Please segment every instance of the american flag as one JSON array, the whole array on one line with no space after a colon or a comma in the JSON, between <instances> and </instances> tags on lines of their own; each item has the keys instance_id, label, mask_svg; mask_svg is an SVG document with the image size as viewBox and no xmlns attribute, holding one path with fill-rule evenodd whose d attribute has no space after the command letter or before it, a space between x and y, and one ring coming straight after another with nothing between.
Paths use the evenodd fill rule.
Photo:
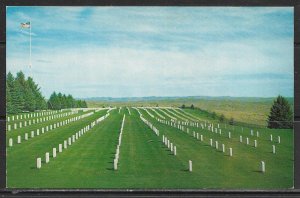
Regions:
<instances>
[{"instance_id":1,"label":"american flag","mask_svg":"<svg viewBox=\"0 0 300 198\"><path fill-rule=\"evenodd\" d=\"M21 23L21 28L30 28L30 22L25 22L27 23Z\"/></svg>"}]
</instances>

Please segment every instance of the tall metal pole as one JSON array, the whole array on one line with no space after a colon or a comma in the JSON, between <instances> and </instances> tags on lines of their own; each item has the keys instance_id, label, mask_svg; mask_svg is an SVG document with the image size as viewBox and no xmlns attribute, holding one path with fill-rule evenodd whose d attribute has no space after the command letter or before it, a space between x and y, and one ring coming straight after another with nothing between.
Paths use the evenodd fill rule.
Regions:
<instances>
[{"instance_id":1,"label":"tall metal pole","mask_svg":"<svg viewBox=\"0 0 300 198\"><path fill-rule=\"evenodd\" d=\"M31 60L31 27L32 25L30 20L30 36L29 34L30 38L30 59L29 64L30 70L32 65Z\"/></svg>"}]
</instances>

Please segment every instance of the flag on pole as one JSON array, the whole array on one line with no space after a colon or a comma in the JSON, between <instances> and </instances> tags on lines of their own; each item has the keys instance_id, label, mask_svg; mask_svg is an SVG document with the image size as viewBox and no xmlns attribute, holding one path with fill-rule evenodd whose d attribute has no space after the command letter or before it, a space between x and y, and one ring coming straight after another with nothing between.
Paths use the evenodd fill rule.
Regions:
<instances>
[{"instance_id":1,"label":"flag on pole","mask_svg":"<svg viewBox=\"0 0 300 198\"><path fill-rule=\"evenodd\" d=\"M30 28L30 22L25 22L27 23L21 23L21 28Z\"/></svg>"}]
</instances>

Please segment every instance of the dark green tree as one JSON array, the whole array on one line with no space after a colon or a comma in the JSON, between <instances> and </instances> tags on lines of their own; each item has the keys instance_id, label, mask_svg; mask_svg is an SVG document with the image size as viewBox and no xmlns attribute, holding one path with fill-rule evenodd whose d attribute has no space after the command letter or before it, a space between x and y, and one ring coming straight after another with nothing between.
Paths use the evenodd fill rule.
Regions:
<instances>
[{"instance_id":1,"label":"dark green tree","mask_svg":"<svg viewBox=\"0 0 300 198\"><path fill-rule=\"evenodd\" d=\"M225 118L225 117L222 113L219 118L220 123L221 122L224 122Z\"/></svg>"},{"instance_id":2,"label":"dark green tree","mask_svg":"<svg viewBox=\"0 0 300 198\"><path fill-rule=\"evenodd\" d=\"M192 103L191 108L192 109L194 109L194 105Z\"/></svg>"},{"instance_id":3,"label":"dark green tree","mask_svg":"<svg viewBox=\"0 0 300 198\"><path fill-rule=\"evenodd\" d=\"M185 108L185 104L182 104L181 108L184 109Z\"/></svg>"},{"instance_id":4,"label":"dark green tree","mask_svg":"<svg viewBox=\"0 0 300 198\"><path fill-rule=\"evenodd\" d=\"M216 117L216 113L214 112L213 111L211 115L214 120Z\"/></svg>"},{"instance_id":5,"label":"dark green tree","mask_svg":"<svg viewBox=\"0 0 300 198\"><path fill-rule=\"evenodd\" d=\"M268 117L268 128L293 128L293 113L291 109L291 107L288 101L283 97L279 95L274 102L271 108L270 113Z\"/></svg>"},{"instance_id":6,"label":"dark green tree","mask_svg":"<svg viewBox=\"0 0 300 198\"><path fill-rule=\"evenodd\" d=\"M234 118L231 117L229 121L230 126L231 125L234 125Z\"/></svg>"}]
</instances>

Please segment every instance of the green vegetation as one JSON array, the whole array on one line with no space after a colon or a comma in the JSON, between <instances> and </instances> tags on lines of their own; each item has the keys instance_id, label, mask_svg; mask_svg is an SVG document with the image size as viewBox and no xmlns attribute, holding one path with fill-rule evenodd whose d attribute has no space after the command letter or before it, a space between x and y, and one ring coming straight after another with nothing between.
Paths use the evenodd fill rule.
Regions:
<instances>
[{"instance_id":1,"label":"green vegetation","mask_svg":"<svg viewBox=\"0 0 300 198\"><path fill-rule=\"evenodd\" d=\"M50 98L47 103L48 104L48 108L54 110L58 110L68 108L87 108L87 105L85 101L83 100L75 100L72 95L70 95L66 96L65 94L61 94L61 93L56 94L56 92L53 92L50 97Z\"/></svg>"},{"instance_id":2,"label":"green vegetation","mask_svg":"<svg viewBox=\"0 0 300 198\"><path fill-rule=\"evenodd\" d=\"M65 94L58 93L57 95L54 91L47 103L45 98L41 93L39 85L35 83L31 77L28 77L26 80L24 73L21 71L16 74L16 78L9 72L6 77L6 114L15 114L23 112L32 112L38 110L44 110L49 109L58 110L66 108L86 108L87 106L86 102L82 100L76 100L70 95L66 96Z\"/></svg>"},{"instance_id":3,"label":"green vegetation","mask_svg":"<svg viewBox=\"0 0 300 198\"><path fill-rule=\"evenodd\" d=\"M293 128L293 114L290 106L287 100L283 97L282 96L278 96L276 100L274 100L274 103L271 109L270 114L268 118L268 127L271 128Z\"/></svg>"},{"instance_id":4,"label":"green vegetation","mask_svg":"<svg viewBox=\"0 0 300 198\"><path fill-rule=\"evenodd\" d=\"M160 136L156 136L150 128L142 122L137 111L131 108L131 116L126 108L122 108L120 114L118 109L110 111L110 116L94 127L61 153L58 153L56 158L52 158L52 148L56 147L71 135L75 133L85 126L106 113L106 111L102 110L84 119L56 129L34 138L7 148L7 180L9 188L152 188L205 188L220 189L224 188L237 189L284 189L293 187L293 134L291 129L252 129L260 131L260 137L250 136L250 128L233 126L226 128L225 124L221 124L222 135L207 130L189 126L190 134L176 128L159 122L147 114L145 110L139 109L144 117L153 124L160 132ZM123 114L126 116L120 153L118 171L113 171L113 161L118 140ZM180 116L176 110L168 110L173 112L172 116L178 115L178 119L190 117L190 114L200 119L207 119L196 110L185 109ZM177 146L177 154L175 157L162 143L162 134ZM222 144L226 144L226 153L209 146L209 138L218 140L220 149ZM36 157L43 157L42 169L36 169ZM193 137L192 130L204 136L203 142ZM249 137L250 145L238 142L241 134L244 138ZM263 175L260 171L260 161L266 162L266 171ZM188 160L193 160L193 172L188 171ZM45 163L45 152L50 152L50 163ZM258 147L254 149L253 144L254 139L258 139ZM229 147L233 148L233 157L228 156ZM276 154L272 154L272 145L276 145ZM232 132L232 138L228 139L228 131ZM281 136L281 143L277 143L277 136ZM275 138L271 143L270 139L270 133ZM211 120L217 126L218 120ZM161 109L159 113L168 112Z\"/></svg>"},{"instance_id":5,"label":"green vegetation","mask_svg":"<svg viewBox=\"0 0 300 198\"><path fill-rule=\"evenodd\" d=\"M6 101L7 106L6 110L7 114L12 114L19 113L23 111L32 111L46 109L47 107L45 99L42 95L38 86L33 80L31 77L28 77L26 81L24 74L20 70L17 74L15 78L10 72L7 74L6 83Z\"/></svg>"},{"instance_id":6,"label":"green vegetation","mask_svg":"<svg viewBox=\"0 0 300 198\"><path fill-rule=\"evenodd\" d=\"M226 123L232 117L235 121L235 123L250 125L254 125L262 127L267 127L268 125L267 121L270 110L273 104L274 98L254 98L246 97L248 98L228 97L187 97L185 98L177 98L149 100L125 101L91 101L87 100L88 107L129 106L154 106L162 107L166 106L175 107L182 107L184 104L185 110L193 104L195 108L195 110L200 111L199 114L203 114L205 112L210 113L215 112L217 116L224 115ZM286 98L291 105L291 109L293 109L293 98Z\"/></svg>"}]
</instances>

